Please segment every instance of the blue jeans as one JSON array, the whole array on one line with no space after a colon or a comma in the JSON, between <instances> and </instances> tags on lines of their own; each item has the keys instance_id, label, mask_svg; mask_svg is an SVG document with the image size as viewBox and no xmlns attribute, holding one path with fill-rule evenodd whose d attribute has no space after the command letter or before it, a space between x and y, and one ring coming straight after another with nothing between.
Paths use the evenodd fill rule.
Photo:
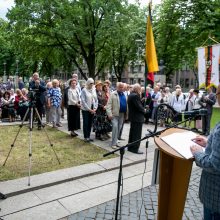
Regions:
<instances>
[{"instance_id":1,"label":"blue jeans","mask_svg":"<svg viewBox=\"0 0 220 220\"><path fill-rule=\"evenodd\" d=\"M215 213L205 207L204 208L204 220L220 220L220 214L219 213Z\"/></svg>"},{"instance_id":2,"label":"blue jeans","mask_svg":"<svg viewBox=\"0 0 220 220\"><path fill-rule=\"evenodd\" d=\"M117 141L119 137L121 128L122 128L123 123L124 119L124 117L125 113L120 113L119 116L115 116L113 117L111 123L112 121L112 141L111 146L113 146L117 145Z\"/></svg>"}]
</instances>

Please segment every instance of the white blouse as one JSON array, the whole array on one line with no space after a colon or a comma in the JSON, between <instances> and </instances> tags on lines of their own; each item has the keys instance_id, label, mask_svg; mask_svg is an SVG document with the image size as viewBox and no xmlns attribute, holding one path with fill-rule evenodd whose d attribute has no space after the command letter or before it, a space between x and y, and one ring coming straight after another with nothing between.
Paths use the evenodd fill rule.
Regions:
<instances>
[{"instance_id":1,"label":"white blouse","mask_svg":"<svg viewBox=\"0 0 220 220\"><path fill-rule=\"evenodd\" d=\"M78 89L69 88L68 91L68 105L75 105L79 103L80 101L80 97Z\"/></svg>"}]
</instances>

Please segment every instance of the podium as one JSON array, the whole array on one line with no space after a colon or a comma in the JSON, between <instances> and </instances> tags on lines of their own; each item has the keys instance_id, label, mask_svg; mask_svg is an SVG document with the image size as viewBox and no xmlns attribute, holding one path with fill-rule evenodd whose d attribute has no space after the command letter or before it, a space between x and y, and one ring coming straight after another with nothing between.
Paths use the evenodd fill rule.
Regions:
<instances>
[{"instance_id":1,"label":"podium","mask_svg":"<svg viewBox=\"0 0 220 220\"><path fill-rule=\"evenodd\" d=\"M188 160L183 157L172 148L159 138L173 133L180 132L184 132L184 130L176 128L170 128L160 135L160 137L155 137L154 141L160 150L160 163L159 184L158 207L158 211L157 220L182 220L187 192L190 179L191 171L192 169L193 159L188 159Z\"/></svg>"}]
</instances>

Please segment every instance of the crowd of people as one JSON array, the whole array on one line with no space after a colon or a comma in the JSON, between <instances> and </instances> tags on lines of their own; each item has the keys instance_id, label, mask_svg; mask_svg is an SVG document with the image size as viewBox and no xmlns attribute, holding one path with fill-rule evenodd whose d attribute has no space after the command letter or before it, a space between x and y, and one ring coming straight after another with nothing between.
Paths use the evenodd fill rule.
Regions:
<instances>
[{"instance_id":1,"label":"crowd of people","mask_svg":"<svg viewBox=\"0 0 220 220\"><path fill-rule=\"evenodd\" d=\"M9 78L8 83L1 87L0 110L2 120L8 118L11 123L17 118L23 119L28 108L33 101L38 113L38 128L41 129L42 124L41 119L45 115L47 124L51 124L53 128L62 127L61 119L64 115L64 106L67 110L68 129L72 137L78 136L77 130L81 128L80 116L82 112L84 141L88 142L93 141L90 136L91 132L95 132L95 137L100 140L105 140L112 137L111 144L112 148L117 148L118 141L122 138L123 125L126 121L130 121L130 128L129 143L141 137L141 129L143 123L155 123L155 114L157 108L162 102L172 107L176 113L197 110L203 108L207 109L207 113L203 116L197 116L194 127L197 129L202 129L203 135L209 135L210 129L210 124L213 106L216 101L216 96L211 87L207 89L207 93L201 95L197 89L190 89L188 94L183 93L180 85L176 85L173 92L169 87L163 86L158 82L153 89L150 84L145 88L138 84L130 85L119 81L114 89L109 80L102 81L89 78L83 86L79 84L78 75L74 73L71 79L64 83L56 79L44 81L40 78L38 73L34 73L26 89L21 77L19 80L19 88L15 90L12 78ZM138 145L130 150L135 153L140 153ZM184 118L178 113L175 120L180 121ZM160 119L160 126L164 126L164 121ZM112 135L108 135L111 131Z\"/></svg>"}]
</instances>

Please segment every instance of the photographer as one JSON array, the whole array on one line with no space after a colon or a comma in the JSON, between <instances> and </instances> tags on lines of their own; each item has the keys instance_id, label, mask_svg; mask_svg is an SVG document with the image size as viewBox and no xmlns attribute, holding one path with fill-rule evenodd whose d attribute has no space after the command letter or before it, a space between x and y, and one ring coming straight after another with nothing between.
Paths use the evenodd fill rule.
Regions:
<instances>
[{"instance_id":1,"label":"photographer","mask_svg":"<svg viewBox=\"0 0 220 220\"><path fill-rule=\"evenodd\" d=\"M30 98L35 100L31 100L29 101L34 101L38 112L41 119L42 119L43 108L45 103L45 93L44 93L46 90L45 83L41 80L39 79L39 75L36 71L33 75L32 81L30 81L29 86L29 90L30 92L33 91L33 96L35 96ZM39 119L38 120L38 128L40 131L41 127L41 123Z\"/></svg>"}]
</instances>

